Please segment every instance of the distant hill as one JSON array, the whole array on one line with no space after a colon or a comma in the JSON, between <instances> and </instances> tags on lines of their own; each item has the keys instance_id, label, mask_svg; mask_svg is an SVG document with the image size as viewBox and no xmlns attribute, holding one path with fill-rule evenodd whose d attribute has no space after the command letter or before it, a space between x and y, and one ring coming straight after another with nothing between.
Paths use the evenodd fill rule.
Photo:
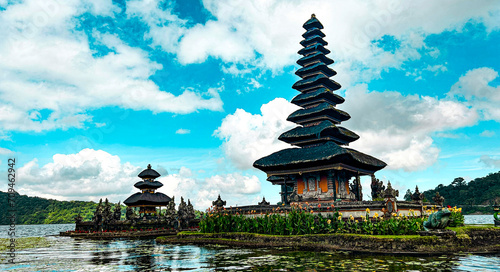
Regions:
<instances>
[{"instance_id":1,"label":"distant hill","mask_svg":"<svg viewBox=\"0 0 500 272\"><path fill-rule=\"evenodd\" d=\"M87 221L91 220L97 206L97 203L90 201L62 201L16 194L17 224L52 224L75 223L74 219L79 213L83 217L83 221ZM10 224L7 211L8 199L8 193L0 191L0 225L6 225ZM122 219L125 219L126 206L121 204ZM201 211L195 210L196 219L201 216ZM114 210L115 203L111 203Z\"/></svg>"},{"instance_id":2,"label":"distant hill","mask_svg":"<svg viewBox=\"0 0 500 272\"><path fill-rule=\"evenodd\" d=\"M477 212L490 214L493 213L491 205L496 201L500 204L500 172L495 173L491 173L484 177L477 178L467 183L463 178L459 177L454 179L449 185L445 186L442 184L431 190L424 191L423 193L426 199L432 202L432 199L437 191L438 193L445 198L444 205L459 206L463 208L463 213L468 214Z\"/></svg>"},{"instance_id":3,"label":"distant hill","mask_svg":"<svg viewBox=\"0 0 500 272\"><path fill-rule=\"evenodd\" d=\"M74 218L79 214L86 220L90 220L92 217L97 205L97 203L89 201L61 201L16 194L17 224L49 224L74 223ZM7 203L8 193L0 191L0 205L2 208L0 215L0 225L11 224L7 217L8 215L6 211L3 207L7 207Z\"/></svg>"}]
</instances>

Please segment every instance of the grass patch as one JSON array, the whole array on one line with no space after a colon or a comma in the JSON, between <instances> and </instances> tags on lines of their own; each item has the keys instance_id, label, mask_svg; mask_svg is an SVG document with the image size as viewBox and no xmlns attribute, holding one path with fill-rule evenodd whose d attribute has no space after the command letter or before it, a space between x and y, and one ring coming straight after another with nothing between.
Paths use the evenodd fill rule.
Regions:
<instances>
[{"instance_id":1,"label":"grass patch","mask_svg":"<svg viewBox=\"0 0 500 272\"><path fill-rule=\"evenodd\" d=\"M261 237L289 238L294 237L329 237L333 236L348 237L357 237L366 239L389 240L394 240L429 239L433 239L432 236L408 235L375 235L361 234L343 233L321 234L315 234L293 235L275 235L254 233L238 232L211 233L189 232L179 232L178 236L190 237L201 236L205 237L222 236L236 236Z\"/></svg>"}]
</instances>

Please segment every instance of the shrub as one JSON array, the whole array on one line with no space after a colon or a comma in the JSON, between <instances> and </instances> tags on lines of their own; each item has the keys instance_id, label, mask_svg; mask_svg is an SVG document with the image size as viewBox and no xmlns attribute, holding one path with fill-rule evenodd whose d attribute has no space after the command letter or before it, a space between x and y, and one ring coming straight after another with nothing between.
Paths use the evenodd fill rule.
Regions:
<instances>
[{"instance_id":1,"label":"shrub","mask_svg":"<svg viewBox=\"0 0 500 272\"><path fill-rule=\"evenodd\" d=\"M229 214L225 211L213 211L206 213L200 222L200 231L207 233L234 232L244 232L277 235L292 235L315 234L340 233L351 233L384 235L407 235L414 234L422 229L424 219L419 217L398 215L396 214L388 219L384 219L376 213L370 219L368 208L365 216L359 220L352 217L345 219L338 210L325 217L320 214L313 214L311 207L308 205L304 207L295 204L290 212L284 212L278 208L271 213L265 214L257 214L253 210L250 216L246 216L239 214Z\"/></svg>"}]
</instances>

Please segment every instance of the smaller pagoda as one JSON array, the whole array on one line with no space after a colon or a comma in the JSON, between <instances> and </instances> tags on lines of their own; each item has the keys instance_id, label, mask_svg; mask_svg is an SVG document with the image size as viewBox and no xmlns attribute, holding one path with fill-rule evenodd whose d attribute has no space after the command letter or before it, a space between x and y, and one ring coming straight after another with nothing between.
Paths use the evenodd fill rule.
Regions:
<instances>
[{"instance_id":1,"label":"smaller pagoda","mask_svg":"<svg viewBox=\"0 0 500 272\"><path fill-rule=\"evenodd\" d=\"M160 182L154 180L161 176L158 172L151 168L149 163L146 169L139 173L138 177L143 180L138 182L133 186L141 190L141 192L136 193L127 198L123 203L129 207L139 207L139 214L144 215L149 215L157 212L156 209L158 207L167 206L171 199L170 197L164 194L159 192L154 192L158 189L164 185Z\"/></svg>"}]
</instances>

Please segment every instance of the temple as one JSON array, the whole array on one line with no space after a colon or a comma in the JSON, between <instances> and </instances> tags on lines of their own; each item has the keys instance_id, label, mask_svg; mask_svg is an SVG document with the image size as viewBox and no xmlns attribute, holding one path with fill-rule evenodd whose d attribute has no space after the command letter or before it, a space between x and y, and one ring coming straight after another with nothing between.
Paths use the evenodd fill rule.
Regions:
<instances>
[{"instance_id":1,"label":"temple","mask_svg":"<svg viewBox=\"0 0 500 272\"><path fill-rule=\"evenodd\" d=\"M363 201L360 175L370 175L374 180L374 173L386 166L385 162L368 155L347 147L352 142L360 138L357 134L343 127L339 126L341 122L349 120L350 115L336 107L344 102L344 98L334 93L341 88L340 84L329 78L337 74L334 70L327 66L335 62L326 56L330 51L325 48L327 42L323 39L325 35L321 30L323 26L314 14L303 26L306 32L302 35L304 39L299 43L304 47L297 53L303 56L296 62L302 67L294 73L301 78L291 87L300 92L291 102L301 108L291 114L286 120L296 123L297 127L280 135L278 139L297 147L282 150L262 158L254 162L255 167L265 172L268 176L268 181L281 186L282 204L305 201Z\"/></svg>"},{"instance_id":2,"label":"temple","mask_svg":"<svg viewBox=\"0 0 500 272\"><path fill-rule=\"evenodd\" d=\"M139 173L138 177L143 180L138 182L133 186L141 190L141 192L136 193L127 198L124 202L128 207L139 207L139 214L143 216L146 215L150 215L157 212L156 208L158 207L167 206L172 199L165 194L154 191L163 186L161 182L154 180L161 176L158 172L151 168L151 165L149 164L146 169Z\"/></svg>"}]
</instances>

